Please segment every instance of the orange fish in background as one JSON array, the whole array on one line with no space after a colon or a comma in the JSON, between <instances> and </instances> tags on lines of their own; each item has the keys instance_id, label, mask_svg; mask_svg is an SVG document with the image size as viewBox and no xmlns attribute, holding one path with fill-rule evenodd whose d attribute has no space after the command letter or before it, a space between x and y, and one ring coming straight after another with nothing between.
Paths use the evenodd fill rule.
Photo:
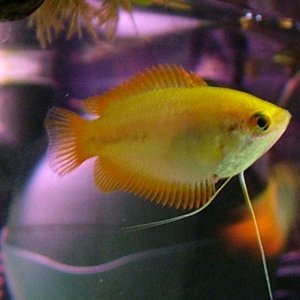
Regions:
<instances>
[{"instance_id":1,"label":"orange fish in background","mask_svg":"<svg viewBox=\"0 0 300 300\"><path fill-rule=\"evenodd\" d=\"M259 228L262 241L264 245L265 253L267 257L273 257L277 255L282 251L286 244L290 230L293 225L296 218L297 209L296 204L296 193L298 186L298 177L296 172L291 166L281 163L272 167L268 182L266 189L253 200L253 207ZM235 221L231 223L221 226L218 231L218 235L224 243L226 249L231 253L246 252L252 256L258 257L260 254L257 244L257 237L253 225L253 220L245 207L241 207L229 212L228 217L232 216Z\"/></svg>"}]
</instances>

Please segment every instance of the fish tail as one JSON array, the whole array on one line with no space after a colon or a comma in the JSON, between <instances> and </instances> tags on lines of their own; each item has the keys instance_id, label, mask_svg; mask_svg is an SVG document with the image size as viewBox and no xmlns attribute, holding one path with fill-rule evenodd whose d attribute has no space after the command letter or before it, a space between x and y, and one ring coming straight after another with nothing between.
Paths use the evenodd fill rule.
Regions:
<instances>
[{"instance_id":1,"label":"fish tail","mask_svg":"<svg viewBox=\"0 0 300 300\"><path fill-rule=\"evenodd\" d=\"M68 110L61 108L53 107L49 112L46 118L45 125L49 139L49 151L48 149L50 164L51 168L58 174L62 176L76 168L87 158L84 139L87 127L88 121L82 118L78 115Z\"/></svg>"}]
</instances>

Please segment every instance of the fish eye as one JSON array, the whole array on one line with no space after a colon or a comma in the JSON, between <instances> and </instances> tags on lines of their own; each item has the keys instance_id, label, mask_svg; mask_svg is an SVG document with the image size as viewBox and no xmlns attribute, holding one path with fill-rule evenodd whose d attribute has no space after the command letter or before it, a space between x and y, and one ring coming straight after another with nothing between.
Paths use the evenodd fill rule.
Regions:
<instances>
[{"instance_id":1,"label":"fish eye","mask_svg":"<svg viewBox=\"0 0 300 300\"><path fill-rule=\"evenodd\" d=\"M254 128L260 132L264 132L268 130L269 127L271 122L270 118L266 114L259 112L257 113L256 113L251 117L250 122L254 127Z\"/></svg>"}]
</instances>

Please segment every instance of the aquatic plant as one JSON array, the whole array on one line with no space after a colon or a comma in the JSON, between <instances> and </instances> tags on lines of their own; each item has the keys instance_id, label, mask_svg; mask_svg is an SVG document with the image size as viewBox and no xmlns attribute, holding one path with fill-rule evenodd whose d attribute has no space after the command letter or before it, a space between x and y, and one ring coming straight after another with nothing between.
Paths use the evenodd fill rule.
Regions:
<instances>
[{"instance_id":1,"label":"aquatic plant","mask_svg":"<svg viewBox=\"0 0 300 300\"><path fill-rule=\"evenodd\" d=\"M101 1L73 0L67 0L63 1L55 0L45 0L43 4L29 17L29 25L36 28L36 35L42 46L45 47L64 30L67 31L66 35L68 39L76 35L81 36L83 27L93 38L97 38L97 28L104 26L107 35L109 39L113 39L116 31L119 15L119 11L122 9L130 13L134 4L145 5L151 4L151 0L105 0Z\"/></svg>"}]
</instances>

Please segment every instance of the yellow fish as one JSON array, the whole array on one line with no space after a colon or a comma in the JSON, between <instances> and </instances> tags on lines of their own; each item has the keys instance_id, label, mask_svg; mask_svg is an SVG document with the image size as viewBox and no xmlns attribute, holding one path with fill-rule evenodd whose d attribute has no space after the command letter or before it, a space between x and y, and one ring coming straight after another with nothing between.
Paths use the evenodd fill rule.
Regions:
<instances>
[{"instance_id":1,"label":"yellow fish","mask_svg":"<svg viewBox=\"0 0 300 300\"><path fill-rule=\"evenodd\" d=\"M193 209L205 206L215 193L215 183L220 179L234 176L245 170L274 144L284 132L290 120L289 112L274 105L246 93L226 88L208 86L200 77L177 66L160 65L145 70L120 86L101 95L89 98L84 101L85 112L98 116L95 120L85 120L73 112L60 108L54 108L49 112L46 121L50 144L49 149L52 167L58 174L63 175L73 170L90 157L97 157L94 170L95 183L103 191L124 190L161 204L184 209Z\"/></svg>"},{"instance_id":2,"label":"yellow fish","mask_svg":"<svg viewBox=\"0 0 300 300\"><path fill-rule=\"evenodd\" d=\"M97 157L94 169L95 184L103 191L124 190L158 203L172 207L195 210L186 214L166 220L130 227L126 229L141 229L173 222L194 215L207 206L216 196L231 177L239 174L242 189L253 220L258 243L261 254L270 299L273 299L267 265L259 231L248 193L243 172L278 140L287 127L291 117L289 112L277 106L246 93L226 88L208 86L203 79L179 66L160 65L145 70L120 86L101 95L89 98L84 101L85 112L97 116L95 120L87 120L72 112L61 108L53 108L48 114L46 122L49 138L49 150L52 168L59 174L63 175L73 170L90 157ZM216 191L215 184L222 178L229 178Z\"/></svg>"}]
</instances>

